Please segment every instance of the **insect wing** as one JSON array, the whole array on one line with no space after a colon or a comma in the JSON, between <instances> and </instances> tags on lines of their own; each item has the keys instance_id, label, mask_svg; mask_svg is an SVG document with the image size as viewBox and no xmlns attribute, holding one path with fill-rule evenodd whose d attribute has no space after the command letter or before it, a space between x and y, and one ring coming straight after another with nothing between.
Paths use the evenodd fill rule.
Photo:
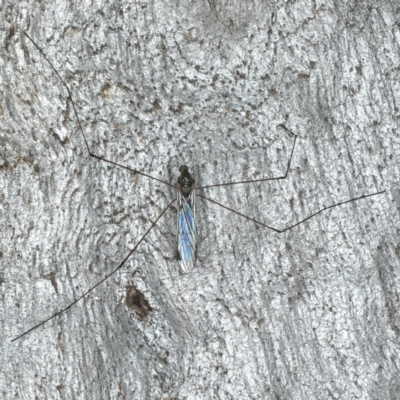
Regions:
<instances>
[{"instance_id":1,"label":"insect wing","mask_svg":"<svg viewBox=\"0 0 400 400\"><path fill-rule=\"evenodd\" d=\"M192 271L194 267L196 259L196 238L195 215L195 196L193 191L186 199L178 190L178 263L181 269L184 273L188 273Z\"/></svg>"}]
</instances>

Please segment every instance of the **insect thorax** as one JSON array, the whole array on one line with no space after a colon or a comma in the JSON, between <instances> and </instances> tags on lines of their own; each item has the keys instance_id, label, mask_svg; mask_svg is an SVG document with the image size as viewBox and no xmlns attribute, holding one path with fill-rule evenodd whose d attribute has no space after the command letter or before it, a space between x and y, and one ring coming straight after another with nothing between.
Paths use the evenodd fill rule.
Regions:
<instances>
[{"instance_id":1,"label":"insect thorax","mask_svg":"<svg viewBox=\"0 0 400 400\"><path fill-rule=\"evenodd\" d=\"M195 182L193 178L189 172L188 168L185 164L179 168L179 169L181 173L178 179L177 185L179 190L180 190L182 195L187 198L191 193L194 188L194 184Z\"/></svg>"}]
</instances>

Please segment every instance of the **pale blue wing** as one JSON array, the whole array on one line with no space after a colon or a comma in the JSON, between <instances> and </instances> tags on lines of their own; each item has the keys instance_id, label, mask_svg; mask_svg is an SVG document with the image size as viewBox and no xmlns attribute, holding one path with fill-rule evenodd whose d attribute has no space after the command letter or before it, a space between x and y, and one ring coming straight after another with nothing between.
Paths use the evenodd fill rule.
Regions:
<instances>
[{"instance_id":1,"label":"pale blue wing","mask_svg":"<svg viewBox=\"0 0 400 400\"><path fill-rule=\"evenodd\" d=\"M195 197L193 192L187 199L178 192L178 263L181 269L184 273L188 273L192 271L194 267L196 259L196 245L197 247L196 238L195 215Z\"/></svg>"}]
</instances>

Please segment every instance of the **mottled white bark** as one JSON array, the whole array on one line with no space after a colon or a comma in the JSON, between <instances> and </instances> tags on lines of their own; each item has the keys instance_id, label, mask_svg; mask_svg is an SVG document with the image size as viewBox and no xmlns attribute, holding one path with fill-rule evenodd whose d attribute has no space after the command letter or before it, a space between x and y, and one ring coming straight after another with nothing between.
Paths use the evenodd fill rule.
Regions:
<instances>
[{"instance_id":1,"label":"mottled white bark","mask_svg":"<svg viewBox=\"0 0 400 400\"><path fill-rule=\"evenodd\" d=\"M399 108L399 3L385 0L379 8L374 1L170 1L59 2L3 1L0 11L0 120L1 350L0 396L5 399L387 399L397 399L400 391L399 374L400 283ZM187 163L200 185L281 175L285 170L292 141L278 125L283 123L300 136L287 180L206 190L202 193L261 221L280 228L297 221L326 205L385 189L383 195L335 208L285 233L279 235L205 201L198 201L200 247L196 271L182 277L174 259L176 213L170 209L123 269L70 310L15 343L9 340L66 306L119 264L176 193L170 187L90 159L65 90L43 57L22 33L26 30L44 50L70 88L92 152L175 184L179 165Z\"/></svg>"}]
</instances>

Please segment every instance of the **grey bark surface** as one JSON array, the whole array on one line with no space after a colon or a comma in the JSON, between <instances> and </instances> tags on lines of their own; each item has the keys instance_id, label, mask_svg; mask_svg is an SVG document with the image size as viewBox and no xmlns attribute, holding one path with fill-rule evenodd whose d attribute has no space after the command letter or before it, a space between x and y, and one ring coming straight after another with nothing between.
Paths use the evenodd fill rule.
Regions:
<instances>
[{"instance_id":1,"label":"grey bark surface","mask_svg":"<svg viewBox=\"0 0 400 400\"><path fill-rule=\"evenodd\" d=\"M399 181L400 10L397 2L353 1L175 1L73 2L60 0L52 3L32 1L2 2L0 10L0 234L1 348L0 397L4 399L399 399L400 256ZM14 343L10 340L66 306L117 266L175 195L173 188L89 158L68 94L43 57L22 33L26 31L43 49L70 88L92 152L175 184L180 164L187 164L200 185L283 175L293 141L278 125L283 123L299 136L288 177L280 181L206 189L199 192L243 213L278 228L287 227L323 207L358 196L386 189L385 194L335 208L279 235L204 200L198 200L199 253L195 272L181 276L174 255L176 239L176 209L170 208L122 269L71 309Z\"/></svg>"}]
</instances>

